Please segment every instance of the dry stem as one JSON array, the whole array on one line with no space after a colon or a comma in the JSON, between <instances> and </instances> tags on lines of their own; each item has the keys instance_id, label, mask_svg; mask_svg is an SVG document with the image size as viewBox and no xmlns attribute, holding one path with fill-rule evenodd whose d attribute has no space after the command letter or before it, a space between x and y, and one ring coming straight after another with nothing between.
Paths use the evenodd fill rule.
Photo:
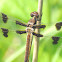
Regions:
<instances>
[{"instance_id":1,"label":"dry stem","mask_svg":"<svg viewBox=\"0 0 62 62\"><path fill-rule=\"evenodd\" d=\"M34 48L33 54L33 58L32 62L37 62L38 60L38 55L39 43L39 38L37 37L35 37ZM43 0L39 0L38 3L38 8L39 20L37 21L37 25L40 25L41 21L42 10ZM40 33L39 29L35 29L36 34L37 33Z\"/></svg>"}]
</instances>

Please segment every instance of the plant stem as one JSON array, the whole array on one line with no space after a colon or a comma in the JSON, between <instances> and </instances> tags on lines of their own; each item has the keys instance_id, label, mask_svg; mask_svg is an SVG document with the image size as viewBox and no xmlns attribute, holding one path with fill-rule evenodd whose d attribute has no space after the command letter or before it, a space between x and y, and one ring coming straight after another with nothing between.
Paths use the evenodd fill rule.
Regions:
<instances>
[{"instance_id":1,"label":"plant stem","mask_svg":"<svg viewBox=\"0 0 62 62\"><path fill-rule=\"evenodd\" d=\"M33 54L33 58L32 62L37 62L38 60L38 55L39 43L39 38L35 36L34 49ZM38 0L38 10L39 18L37 22L37 25L40 25L41 24L41 20L42 10L43 0ZM39 29L35 29L36 34L37 33L40 33L40 30Z\"/></svg>"}]
</instances>

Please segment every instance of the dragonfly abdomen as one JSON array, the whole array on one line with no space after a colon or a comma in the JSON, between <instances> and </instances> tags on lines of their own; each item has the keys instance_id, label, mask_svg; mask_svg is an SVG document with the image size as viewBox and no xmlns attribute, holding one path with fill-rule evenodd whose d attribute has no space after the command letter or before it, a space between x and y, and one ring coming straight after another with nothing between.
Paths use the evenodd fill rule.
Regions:
<instances>
[{"instance_id":1,"label":"dragonfly abdomen","mask_svg":"<svg viewBox=\"0 0 62 62\"><path fill-rule=\"evenodd\" d=\"M25 61L23 62L29 62L29 58L31 47L32 42L31 39L31 33L27 33L27 39L26 46L25 57Z\"/></svg>"}]
</instances>

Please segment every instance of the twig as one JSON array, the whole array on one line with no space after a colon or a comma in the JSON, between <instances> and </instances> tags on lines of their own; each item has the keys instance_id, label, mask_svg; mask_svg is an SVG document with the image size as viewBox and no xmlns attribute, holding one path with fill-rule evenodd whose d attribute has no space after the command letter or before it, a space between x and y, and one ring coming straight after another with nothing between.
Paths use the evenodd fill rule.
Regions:
<instances>
[{"instance_id":1,"label":"twig","mask_svg":"<svg viewBox=\"0 0 62 62\"><path fill-rule=\"evenodd\" d=\"M34 48L33 54L33 58L32 62L37 62L38 58L38 54L39 44L39 38L37 37L35 37ZM37 21L37 25L40 25L41 21L42 10L43 0L38 0L38 8L39 20ZM39 29L35 29L36 34L37 33L40 33Z\"/></svg>"}]
</instances>

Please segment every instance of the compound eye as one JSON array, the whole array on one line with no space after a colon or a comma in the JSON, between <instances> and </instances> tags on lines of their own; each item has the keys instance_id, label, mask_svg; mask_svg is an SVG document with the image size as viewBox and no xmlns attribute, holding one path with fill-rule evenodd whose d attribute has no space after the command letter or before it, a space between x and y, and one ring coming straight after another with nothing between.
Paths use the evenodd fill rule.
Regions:
<instances>
[{"instance_id":1,"label":"compound eye","mask_svg":"<svg viewBox=\"0 0 62 62\"><path fill-rule=\"evenodd\" d=\"M32 18L34 15L33 11L30 15Z\"/></svg>"},{"instance_id":2,"label":"compound eye","mask_svg":"<svg viewBox=\"0 0 62 62\"><path fill-rule=\"evenodd\" d=\"M29 15L31 15L31 17L36 16L38 18L39 17L38 12L33 12Z\"/></svg>"}]
</instances>

